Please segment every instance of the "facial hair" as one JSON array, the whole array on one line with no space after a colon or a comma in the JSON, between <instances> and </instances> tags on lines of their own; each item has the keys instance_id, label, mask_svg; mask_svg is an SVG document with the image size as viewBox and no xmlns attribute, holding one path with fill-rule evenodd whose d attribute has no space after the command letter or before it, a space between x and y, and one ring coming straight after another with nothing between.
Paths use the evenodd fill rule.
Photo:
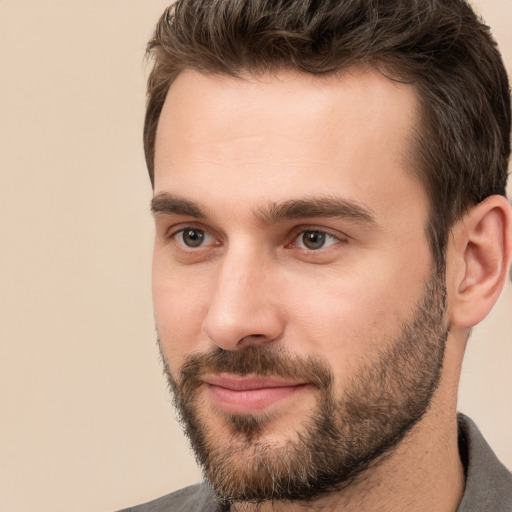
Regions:
<instances>
[{"instance_id":1,"label":"facial hair","mask_svg":"<svg viewBox=\"0 0 512 512\"><path fill-rule=\"evenodd\" d=\"M249 345L234 351L226 351L219 348L190 356L175 377L165 363L165 371L180 419L208 483L223 503L262 503L268 501L310 501L339 490L364 477L366 473L385 459L426 413L440 380L447 334L444 322L445 300L444 277L434 271L411 317L402 324L399 334L391 341L384 335L373 343L376 352L341 389L335 389L329 363L313 356L305 358L292 355L282 349L264 345ZM201 399L201 376L216 373L278 377L308 383L317 395L316 406L305 419L296 425L286 442L277 446L265 439L265 429L272 421L272 415L219 413L214 417L204 414L207 406ZM211 423L223 422L229 433L224 436L212 433Z\"/></svg>"}]
</instances>

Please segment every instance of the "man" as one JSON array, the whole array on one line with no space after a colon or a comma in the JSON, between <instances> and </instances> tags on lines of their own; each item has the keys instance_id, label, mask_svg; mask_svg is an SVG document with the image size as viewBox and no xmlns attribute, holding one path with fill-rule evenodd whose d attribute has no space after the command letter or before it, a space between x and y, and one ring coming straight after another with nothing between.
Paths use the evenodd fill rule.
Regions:
<instances>
[{"instance_id":1,"label":"man","mask_svg":"<svg viewBox=\"0 0 512 512\"><path fill-rule=\"evenodd\" d=\"M155 63L150 76L144 137L147 162L154 190L152 206L156 225L153 282L155 312L160 348L175 402L206 481L131 510L141 511L302 510L355 511L512 511L512 477L491 451L470 419L456 414L456 396L462 361L469 333L492 309L506 278L512 251L512 215L505 193L510 145L510 98L506 72L488 30L463 0L180 0L163 14L148 50Z\"/></svg>"}]
</instances>

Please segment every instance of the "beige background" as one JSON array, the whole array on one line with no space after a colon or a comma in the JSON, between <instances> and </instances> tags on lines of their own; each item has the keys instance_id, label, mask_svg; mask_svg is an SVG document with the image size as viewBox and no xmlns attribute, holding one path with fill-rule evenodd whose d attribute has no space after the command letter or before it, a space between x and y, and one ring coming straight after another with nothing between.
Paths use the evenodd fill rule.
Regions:
<instances>
[{"instance_id":1,"label":"beige background","mask_svg":"<svg viewBox=\"0 0 512 512\"><path fill-rule=\"evenodd\" d=\"M0 0L0 512L103 512L147 500L200 478L174 418L157 355L151 307L150 280L152 225L148 209L151 192L144 165L141 144L145 73L142 61L145 44L166 0ZM473 335L464 372L460 408L473 416L507 465L512 468L512 285L508 285L495 312ZM509 71L512 67L512 0L479 0L478 4L501 44Z\"/></svg>"}]
</instances>

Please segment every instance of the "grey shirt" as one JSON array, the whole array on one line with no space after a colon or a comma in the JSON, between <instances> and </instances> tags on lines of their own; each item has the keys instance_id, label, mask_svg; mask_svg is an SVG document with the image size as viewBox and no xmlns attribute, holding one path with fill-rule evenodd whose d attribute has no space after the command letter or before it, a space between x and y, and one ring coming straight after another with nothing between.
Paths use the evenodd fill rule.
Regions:
<instances>
[{"instance_id":1,"label":"grey shirt","mask_svg":"<svg viewBox=\"0 0 512 512\"><path fill-rule=\"evenodd\" d=\"M466 473L466 484L464 496L456 512L512 512L512 475L499 461L472 420L459 413L458 419L459 431L459 450ZM180 490L145 504L125 509L119 512L224 512L229 510L218 505L214 495L205 484L197 484Z\"/></svg>"}]
</instances>

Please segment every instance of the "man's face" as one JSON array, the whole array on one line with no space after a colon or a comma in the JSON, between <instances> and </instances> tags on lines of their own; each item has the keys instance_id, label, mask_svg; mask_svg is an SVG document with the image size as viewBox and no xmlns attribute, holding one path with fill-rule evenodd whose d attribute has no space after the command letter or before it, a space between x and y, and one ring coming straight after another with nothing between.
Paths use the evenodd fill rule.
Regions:
<instances>
[{"instance_id":1,"label":"man's face","mask_svg":"<svg viewBox=\"0 0 512 512\"><path fill-rule=\"evenodd\" d=\"M354 70L334 79L293 73L238 79L189 71L182 73L171 87L160 120L156 142L154 207L156 226L153 278L154 302L159 339L170 382L189 437L208 478L219 493L235 501L272 499L308 499L334 489L370 467L396 445L425 412L439 379L446 331L443 320L444 288L432 266L425 230L429 205L420 184L414 179L408 157L418 113L413 89L368 70Z\"/></svg>"}]
</instances>

